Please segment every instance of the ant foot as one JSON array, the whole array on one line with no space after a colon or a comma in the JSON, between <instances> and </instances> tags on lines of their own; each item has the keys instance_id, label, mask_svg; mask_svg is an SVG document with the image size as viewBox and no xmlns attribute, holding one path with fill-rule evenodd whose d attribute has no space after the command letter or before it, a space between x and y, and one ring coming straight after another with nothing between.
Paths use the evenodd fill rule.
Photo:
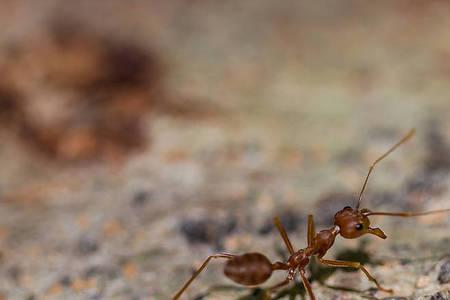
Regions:
<instances>
[{"instance_id":1,"label":"ant foot","mask_svg":"<svg viewBox=\"0 0 450 300\"><path fill-rule=\"evenodd\" d=\"M262 299L265 300L272 300L272 292L265 290L263 293Z\"/></svg>"},{"instance_id":2,"label":"ant foot","mask_svg":"<svg viewBox=\"0 0 450 300\"><path fill-rule=\"evenodd\" d=\"M392 294L394 293L394 290L392 289L387 289L380 286L380 287L377 288L382 291L387 293Z\"/></svg>"},{"instance_id":3,"label":"ant foot","mask_svg":"<svg viewBox=\"0 0 450 300\"><path fill-rule=\"evenodd\" d=\"M394 290L393 289L389 289L379 286L377 287L372 287L362 291L363 293L367 293L368 295L373 296L379 291L385 292L386 293L393 294L394 292Z\"/></svg>"}]
</instances>

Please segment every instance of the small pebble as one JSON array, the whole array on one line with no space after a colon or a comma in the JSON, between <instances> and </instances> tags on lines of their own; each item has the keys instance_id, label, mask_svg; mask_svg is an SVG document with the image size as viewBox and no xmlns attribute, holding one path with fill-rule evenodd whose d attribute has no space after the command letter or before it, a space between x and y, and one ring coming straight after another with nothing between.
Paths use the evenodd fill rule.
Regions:
<instances>
[{"instance_id":1,"label":"small pebble","mask_svg":"<svg viewBox=\"0 0 450 300\"><path fill-rule=\"evenodd\" d=\"M98 276L101 277L107 278L107 279L111 280L117 277L119 273L119 271L117 267L113 266L100 265L96 265L88 268L83 274L83 278L85 279Z\"/></svg>"},{"instance_id":2,"label":"small pebble","mask_svg":"<svg viewBox=\"0 0 450 300\"><path fill-rule=\"evenodd\" d=\"M306 217L304 213L297 211L289 210L285 210L285 211L277 214L282 224L287 232L294 232L298 230L302 225L306 227ZM273 218L270 217L258 231L260 234L265 235L270 233L276 228L273 222Z\"/></svg>"},{"instance_id":3,"label":"small pebble","mask_svg":"<svg viewBox=\"0 0 450 300\"><path fill-rule=\"evenodd\" d=\"M71 285L72 281L70 277L71 276L65 275L67 276L63 276L59 281L59 283L63 286L67 287Z\"/></svg>"},{"instance_id":4,"label":"small pebble","mask_svg":"<svg viewBox=\"0 0 450 300\"><path fill-rule=\"evenodd\" d=\"M135 207L141 207L143 206L150 200L151 196L150 192L146 191L137 191L133 196L132 201L132 205Z\"/></svg>"},{"instance_id":5,"label":"small pebble","mask_svg":"<svg viewBox=\"0 0 450 300\"><path fill-rule=\"evenodd\" d=\"M19 266L15 265L8 269L7 273L11 278L12 279L16 282L18 282L22 274L22 270Z\"/></svg>"},{"instance_id":6,"label":"small pebble","mask_svg":"<svg viewBox=\"0 0 450 300\"><path fill-rule=\"evenodd\" d=\"M99 247L98 248L98 243L94 239L87 237L83 237L79 240L77 248L78 252L82 255L88 255L93 253L97 251Z\"/></svg>"},{"instance_id":7,"label":"small pebble","mask_svg":"<svg viewBox=\"0 0 450 300\"><path fill-rule=\"evenodd\" d=\"M450 282L450 258L449 258L441 265L438 276L438 280L440 284L445 284Z\"/></svg>"},{"instance_id":8,"label":"small pebble","mask_svg":"<svg viewBox=\"0 0 450 300\"><path fill-rule=\"evenodd\" d=\"M430 173L442 171L443 172L447 172L450 167L450 157L448 154L450 150L450 146L448 144L444 134L440 129L440 125L434 122L429 126L426 136L427 156L425 162L425 170Z\"/></svg>"},{"instance_id":9,"label":"small pebble","mask_svg":"<svg viewBox=\"0 0 450 300\"><path fill-rule=\"evenodd\" d=\"M417 281L415 287L421 289L419 288L424 288L430 284L430 277L428 276L420 276Z\"/></svg>"},{"instance_id":10,"label":"small pebble","mask_svg":"<svg viewBox=\"0 0 450 300\"><path fill-rule=\"evenodd\" d=\"M225 237L234 231L237 225L237 221L235 217L230 216L223 220L217 220L209 218L199 219L186 219L181 222L180 227L180 232L184 235L188 242L192 244L201 243L214 243L217 249L222 248L223 240Z\"/></svg>"},{"instance_id":11,"label":"small pebble","mask_svg":"<svg viewBox=\"0 0 450 300\"><path fill-rule=\"evenodd\" d=\"M449 298L444 296L441 292L439 292L431 296L430 300L448 300Z\"/></svg>"}]
</instances>

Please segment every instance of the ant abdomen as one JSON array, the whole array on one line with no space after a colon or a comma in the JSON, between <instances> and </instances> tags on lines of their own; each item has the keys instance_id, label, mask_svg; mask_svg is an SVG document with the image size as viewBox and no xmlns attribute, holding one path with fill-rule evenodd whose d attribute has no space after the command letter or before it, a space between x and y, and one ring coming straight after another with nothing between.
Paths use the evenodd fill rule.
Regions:
<instances>
[{"instance_id":1,"label":"ant abdomen","mask_svg":"<svg viewBox=\"0 0 450 300\"><path fill-rule=\"evenodd\" d=\"M269 279L273 271L272 264L267 257L262 254L258 253L246 253L246 254L235 256L227 261L223 271L225 275L236 283L249 286L258 285L264 282Z\"/></svg>"}]
</instances>

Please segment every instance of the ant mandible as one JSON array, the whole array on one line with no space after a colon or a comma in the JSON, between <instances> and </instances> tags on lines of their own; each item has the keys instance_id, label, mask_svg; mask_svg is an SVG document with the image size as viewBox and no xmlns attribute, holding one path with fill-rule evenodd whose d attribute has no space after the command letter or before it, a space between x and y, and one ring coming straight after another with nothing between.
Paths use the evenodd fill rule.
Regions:
<instances>
[{"instance_id":1,"label":"ant mandible","mask_svg":"<svg viewBox=\"0 0 450 300\"><path fill-rule=\"evenodd\" d=\"M338 234L347 239L354 239L368 233L386 239L387 237L381 229L370 227L369 216L382 215L404 217L409 217L426 215L445 212L450 212L450 209L439 210L424 212L373 212L367 209L359 209L368 180L374 168L378 163L415 134L416 130L412 129L399 141L372 163L363 184L355 208L348 206L337 212L334 217L334 226L316 233L312 214L308 216L307 244L306 248L295 251L284 227L277 216L273 220L291 256L284 262L272 262L263 254L254 252L237 255L222 253L209 256L200 267L175 295L172 299L177 300L194 280L203 270L212 259L222 258L227 260L224 269L224 275L236 283L247 286L257 286L269 279L274 270L283 270L287 272L286 279L268 289L269 294L273 291L288 284L298 273L311 300L316 299L305 273L305 267L309 264L311 256L317 256L318 261L325 265L335 267L347 267L361 270L369 280L373 282L379 290L392 293L393 291L382 286L378 282L361 263L357 262L324 259L325 254L333 245Z\"/></svg>"}]
</instances>

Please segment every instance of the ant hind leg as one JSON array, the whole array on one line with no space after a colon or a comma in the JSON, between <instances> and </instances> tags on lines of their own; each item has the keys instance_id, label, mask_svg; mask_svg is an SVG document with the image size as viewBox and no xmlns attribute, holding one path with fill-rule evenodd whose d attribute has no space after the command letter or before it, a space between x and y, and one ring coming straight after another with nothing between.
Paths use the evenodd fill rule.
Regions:
<instances>
[{"instance_id":1,"label":"ant hind leg","mask_svg":"<svg viewBox=\"0 0 450 300\"><path fill-rule=\"evenodd\" d=\"M312 290L312 288L307 278L306 277L305 272L302 268L299 273L302 280L302 282L309 296L310 300L316 300L315 296Z\"/></svg>"},{"instance_id":2,"label":"ant hind leg","mask_svg":"<svg viewBox=\"0 0 450 300\"><path fill-rule=\"evenodd\" d=\"M173 296L172 300L177 300L195 279L203 270L207 265L210 261L212 259L221 258L230 259L234 257L235 257L235 255L223 253L220 254L210 255L197 270L178 292Z\"/></svg>"},{"instance_id":3,"label":"ant hind leg","mask_svg":"<svg viewBox=\"0 0 450 300\"><path fill-rule=\"evenodd\" d=\"M264 294L263 299L266 300L271 300L272 298L272 294L278 289L290 283L291 279L287 278L286 279L268 288L264 291Z\"/></svg>"}]
</instances>

